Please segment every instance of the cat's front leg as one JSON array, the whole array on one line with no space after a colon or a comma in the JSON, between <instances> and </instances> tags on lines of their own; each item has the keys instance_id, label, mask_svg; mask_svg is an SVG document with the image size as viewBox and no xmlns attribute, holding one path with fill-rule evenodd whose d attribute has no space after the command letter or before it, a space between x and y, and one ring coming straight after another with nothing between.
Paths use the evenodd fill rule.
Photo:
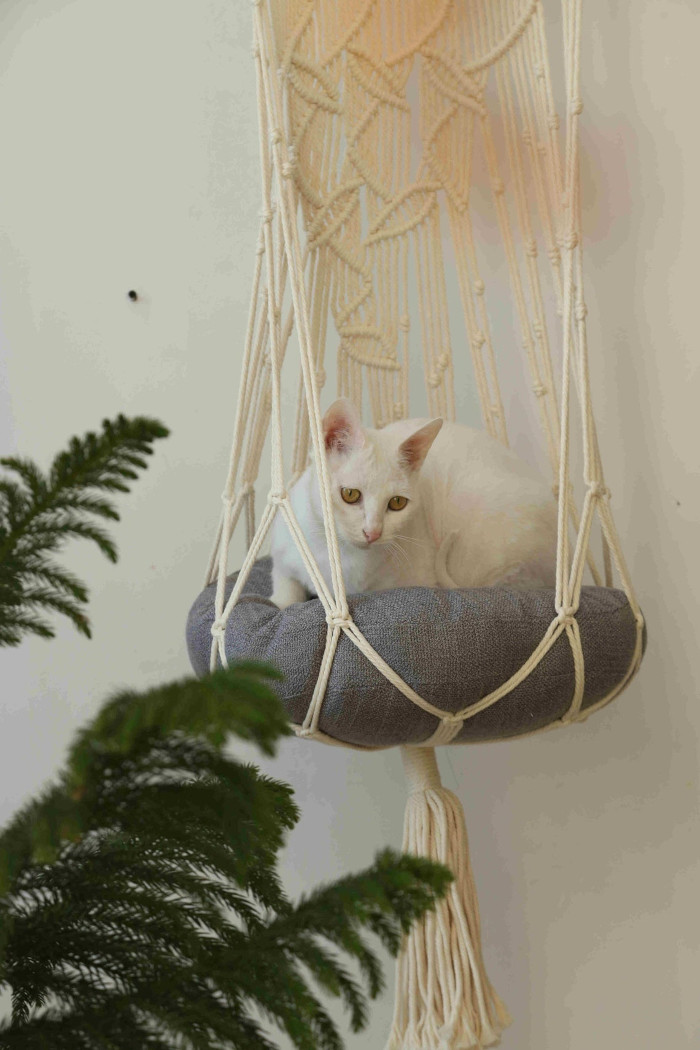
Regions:
<instances>
[{"instance_id":1,"label":"cat's front leg","mask_svg":"<svg viewBox=\"0 0 700 1050\"><path fill-rule=\"evenodd\" d=\"M436 553L435 562L435 573L438 586L443 588L454 589L460 586L454 580L448 571L447 562L457 537L458 537L458 531L454 530L445 537Z\"/></svg>"},{"instance_id":2,"label":"cat's front leg","mask_svg":"<svg viewBox=\"0 0 700 1050\"><path fill-rule=\"evenodd\" d=\"M270 600L283 610L292 604L307 601L307 593L303 585L296 579L286 575L282 572L275 570L273 562L272 578L273 588Z\"/></svg>"}]
</instances>

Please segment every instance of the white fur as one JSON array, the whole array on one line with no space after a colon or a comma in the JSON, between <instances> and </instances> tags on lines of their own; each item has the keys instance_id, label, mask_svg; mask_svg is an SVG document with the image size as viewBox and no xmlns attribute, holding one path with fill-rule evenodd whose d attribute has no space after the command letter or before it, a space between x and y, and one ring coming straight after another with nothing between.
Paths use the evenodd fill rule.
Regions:
<instances>
[{"instance_id":1,"label":"white fur","mask_svg":"<svg viewBox=\"0 0 700 1050\"><path fill-rule=\"evenodd\" d=\"M334 403L324 418L326 451L342 567L348 594L409 586L479 587L500 584L518 588L553 587L556 555L556 509L549 486L520 459L487 434L458 424L416 419L394 423L381 430L364 429L353 406L343 399ZM281 609L316 593L282 517L278 514L272 527L273 600ZM289 493L293 509L326 582L331 580L316 471L309 467ZM342 487L361 490L362 500L347 505L339 494ZM388 501L396 495L408 497L410 503L400 512L387 509ZM368 544L362 529L372 535L381 529L381 537Z\"/></svg>"}]
</instances>

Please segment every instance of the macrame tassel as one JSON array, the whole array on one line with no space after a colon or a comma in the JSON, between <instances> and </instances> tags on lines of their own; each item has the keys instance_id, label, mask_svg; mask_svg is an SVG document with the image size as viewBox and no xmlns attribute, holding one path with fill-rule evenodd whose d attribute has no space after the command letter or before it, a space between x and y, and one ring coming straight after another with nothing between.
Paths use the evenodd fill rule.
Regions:
<instances>
[{"instance_id":1,"label":"macrame tassel","mask_svg":"<svg viewBox=\"0 0 700 1050\"><path fill-rule=\"evenodd\" d=\"M472 1050L494 1045L511 1019L486 976L481 950L479 913L470 862L463 809L458 798L442 786L434 749L425 747L402 747L409 791L405 817L403 851L444 863L456 876L446 897L422 920L414 925L405 940L397 965L394 1019L386 1050Z\"/></svg>"}]
</instances>

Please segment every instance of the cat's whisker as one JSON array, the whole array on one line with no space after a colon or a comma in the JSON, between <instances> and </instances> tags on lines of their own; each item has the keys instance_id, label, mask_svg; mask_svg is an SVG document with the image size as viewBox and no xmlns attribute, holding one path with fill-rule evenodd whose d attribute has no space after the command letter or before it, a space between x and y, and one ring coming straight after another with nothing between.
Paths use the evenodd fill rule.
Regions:
<instances>
[{"instance_id":1,"label":"cat's whisker","mask_svg":"<svg viewBox=\"0 0 700 1050\"><path fill-rule=\"evenodd\" d=\"M405 549L403 545L407 538L396 538L395 536L392 540L400 552L406 565L411 565L411 556L415 557L417 553L414 547L410 552ZM429 549L431 545L422 543L419 541L414 541L416 546L422 549Z\"/></svg>"},{"instance_id":2,"label":"cat's whisker","mask_svg":"<svg viewBox=\"0 0 700 1050\"><path fill-rule=\"evenodd\" d=\"M409 543L412 543L417 546L423 548L432 546L424 541L422 541L417 539L417 538L395 533L392 539L399 540Z\"/></svg>"},{"instance_id":3,"label":"cat's whisker","mask_svg":"<svg viewBox=\"0 0 700 1050\"><path fill-rule=\"evenodd\" d=\"M398 563L399 559L399 554L400 552L398 546L394 543L388 543L384 545L386 551L390 554L394 561Z\"/></svg>"},{"instance_id":4,"label":"cat's whisker","mask_svg":"<svg viewBox=\"0 0 700 1050\"><path fill-rule=\"evenodd\" d=\"M402 559L406 565L410 565L410 560L407 553L399 544L392 540L385 545L387 549L394 557L394 561L397 566L400 566Z\"/></svg>"},{"instance_id":5,"label":"cat's whisker","mask_svg":"<svg viewBox=\"0 0 700 1050\"><path fill-rule=\"evenodd\" d=\"M390 559L395 568L400 572L403 567L401 560L398 556L398 552L394 549L389 548L388 552L390 556Z\"/></svg>"}]
</instances>

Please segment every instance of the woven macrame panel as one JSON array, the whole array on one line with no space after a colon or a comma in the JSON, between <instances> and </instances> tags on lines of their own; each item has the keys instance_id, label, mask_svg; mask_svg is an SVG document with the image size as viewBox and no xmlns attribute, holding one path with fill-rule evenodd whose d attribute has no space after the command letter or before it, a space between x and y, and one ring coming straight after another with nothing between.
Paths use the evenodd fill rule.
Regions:
<instances>
[{"instance_id":1,"label":"woven macrame panel","mask_svg":"<svg viewBox=\"0 0 700 1050\"><path fill-rule=\"evenodd\" d=\"M552 617L552 591L519 592L501 588L454 590L411 588L348 597L352 618L369 642L412 688L428 701L452 715L479 701L516 673L538 643ZM303 725L323 659L327 626L322 604L315 599L281 612L265 598L271 593L270 559L262 559L254 566L242 598L228 624L225 642L228 659L258 659L274 663L286 676L277 689L293 724ZM318 725L319 731L336 742L362 747L383 747L420 743L430 738L440 726L437 717L412 703L366 660L349 638L340 638ZM452 742L459 743L506 738L541 729L564 719L576 687L574 662L567 638L561 634L530 675L507 695L465 721ZM586 672L581 711L589 710L625 682L636 645L636 622L625 595L617 589L584 587L577 617ZM213 585L204 590L191 610L186 633L192 666L199 675L208 672L211 627L215 618Z\"/></svg>"},{"instance_id":2,"label":"woven macrame panel","mask_svg":"<svg viewBox=\"0 0 700 1050\"><path fill-rule=\"evenodd\" d=\"M484 191L495 199L492 220L502 237L517 300L517 338L527 352L553 460L556 465L557 409L537 257L542 252L546 276L561 290L561 255L557 240L565 216L561 201L563 189L541 5L534 0L507 3L479 0L403 0L396 2L287 0L271 3L278 68L285 79L287 135L294 157L293 176L303 216L312 326L337 349L340 389L359 403L368 392L371 412L378 425L409 415L410 357L422 359L429 411L453 419L455 412L454 358L470 350L486 428L506 441L507 431L488 307L489 291L483 279L471 200L475 153L485 169L476 210L483 206ZM451 317L448 268L458 277L453 292L462 304ZM500 156L496 140L508 135L508 157ZM315 339L318 364L322 363L325 339ZM541 74L528 82L524 68L535 65ZM503 200L507 185L516 209ZM536 184L539 199L527 199Z\"/></svg>"}]
</instances>

